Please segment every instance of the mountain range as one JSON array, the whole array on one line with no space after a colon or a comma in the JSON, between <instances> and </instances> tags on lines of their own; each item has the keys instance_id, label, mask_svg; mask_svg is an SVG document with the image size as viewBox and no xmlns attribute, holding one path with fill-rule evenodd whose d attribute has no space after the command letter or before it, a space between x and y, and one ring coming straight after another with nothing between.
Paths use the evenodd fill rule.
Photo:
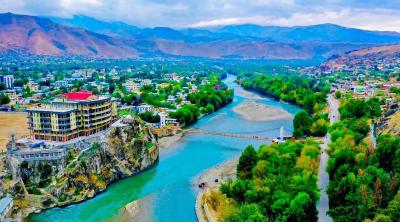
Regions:
<instances>
[{"instance_id":1,"label":"mountain range","mask_svg":"<svg viewBox=\"0 0 400 222\"><path fill-rule=\"evenodd\" d=\"M250 24L225 26L221 27L174 29L166 27L143 28L120 22L107 22L84 16L75 16L70 19L49 17L45 18L33 16L19 15L8 13L0 14L0 52L18 51L35 54L56 55L78 55L98 57L125 58L130 58L154 56L182 56L216 58L269 59L300 59L304 60L317 59L324 59L349 51L389 44L395 44L400 42L400 34L395 32L382 32L348 28L331 24L325 24L309 26L284 27L272 26L262 26Z\"/></svg>"}]
</instances>

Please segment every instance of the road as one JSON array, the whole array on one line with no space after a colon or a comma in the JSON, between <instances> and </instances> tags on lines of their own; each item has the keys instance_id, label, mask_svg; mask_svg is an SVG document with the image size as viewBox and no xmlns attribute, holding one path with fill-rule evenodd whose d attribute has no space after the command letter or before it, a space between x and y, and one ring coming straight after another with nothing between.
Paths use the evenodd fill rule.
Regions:
<instances>
[{"instance_id":1,"label":"road","mask_svg":"<svg viewBox=\"0 0 400 222\"><path fill-rule=\"evenodd\" d=\"M320 199L317 205L318 215L318 222L331 222L332 218L327 215L329 208L329 199L326 191L329 181L329 176L326 171L327 163L329 156L326 151L331 140L329 133L324 137L324 142L321 146L321 150L320 163L318 175L318 183L321 191L320 194ZM338 110L339 106L338 101L334 98L332 94L329 94L327 100L329 107L329 116L331 124L339 120L339 112Z\"/></svg>"}]
</instances>

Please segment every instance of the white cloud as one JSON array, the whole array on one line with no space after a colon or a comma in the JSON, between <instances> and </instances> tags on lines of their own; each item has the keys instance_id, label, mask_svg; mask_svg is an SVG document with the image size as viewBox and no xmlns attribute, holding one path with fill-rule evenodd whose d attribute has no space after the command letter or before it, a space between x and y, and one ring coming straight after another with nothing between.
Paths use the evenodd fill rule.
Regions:
<instances>
[{"instance_id":1,"label":"white cloud","mask_svg":"<svg viewBox=\"0 0 400 222\"><path fill-rule=\"evenodd\" d=\"M333 23L353 27L378 30L391 30L400 31L400 4L392 0L289 0L184 0L62 0L0 0L0 12L6 12L10 11L15 13L48 16L70 17L74 15L81 14L109 21L123 21L131 24L143 26L198 27L250 23L265 25L279 25L284 26L307 25L325 23Z\"/></svg>"},{"instance_id":2,"label":"white cloud","mask_svg":"<svg viewBox=\"0 0 400 222\"><path fill-rule=\"evenodd\" d=\"M326 23L331 23L345 26L371 30L390 31L396 31L400 32L400 12L395 10L381 9L368 10L362 9L350 9L348 8L336 11L312 12L313 13L302 12L294 13L288 17L261 16L239 17L225 18L199 21L188 25L191 27L201 27L220 26L236 24L250 24L266 25L289 26L293 26L312 25Z\"/></svg>"}]
</instances>

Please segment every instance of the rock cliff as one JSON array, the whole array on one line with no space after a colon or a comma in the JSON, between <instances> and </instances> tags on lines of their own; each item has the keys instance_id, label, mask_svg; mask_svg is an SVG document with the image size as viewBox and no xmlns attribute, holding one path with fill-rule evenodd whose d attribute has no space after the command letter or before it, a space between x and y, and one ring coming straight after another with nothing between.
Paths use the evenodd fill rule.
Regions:
<instances>
[{"instance_id":1,"label":"rock cliff","mask_svg":"<svg viewBox=\"0 0 400 222\"><path fill-rule=\"evenodd\" d=\"M108 185L120 179L134 175L154 165L158 160L159 149L154 136L149 128L145 126L138 120L131 117L127 117L94 142L91 142L91 147L82 150L73 145L68 149L64 162L64 166L60 171L60 167L49 161L33 162L23 162L20 167L20 179L14 181L10 180L5 187L6 192L13 194L15 206L14 211L15 216L20 217L24 217L33 212L57 206L63 206L83 201L105 190Z\"/></svg>"}]
</instances>

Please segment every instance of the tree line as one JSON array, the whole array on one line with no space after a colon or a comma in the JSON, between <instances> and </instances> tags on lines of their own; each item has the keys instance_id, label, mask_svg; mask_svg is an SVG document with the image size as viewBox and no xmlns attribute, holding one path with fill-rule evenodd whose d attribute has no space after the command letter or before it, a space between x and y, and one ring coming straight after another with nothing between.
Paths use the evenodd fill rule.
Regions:
<instances>
[{"instance_id":1,"label":"tree line","mask_svg":"<svg viewBox=\"0 0 400 222\"><path fill-rule=\"evenodd\" d=\"M378 137L376 150L371 145L369 135L371 119L381 116L380 103L378 99L374 98L367 100L350 98L344 101L339 111L341 116L341 121L336 123L329 129L331 136L332 142L328 151L330 156L328 163L327 169L330 179L327 192L329 197L329 201L330 209L328 213L332 217L334 221L342 222L346 221L385 222L396 222L400 217L400 183L399 179L400 173L400 138L390 135L382 135Z\"/></svg>"},{"instance_id":2,"label":"tree line","mask_svg":"<svg viewBox=\"0 0 400 222\"><path fill-rule=\"evenodd\" d=\"M324 136L327 132L329 121L327 113L325 113L327 95L330 89L329 85L316 79L307 77L290 75L252 75L248 76L240 77L238 81L244 88L261 93L262 94L273 98L277 100L281 100L295 104L305 109L297 114L294 119L294 131L293 135L297 138L300 138L304 136Z\"/></svg>"},{"instance_id":3,"label":"tree line","mask_svg":"<svg viewBox=\"0 0 400 222\"><path fill-rule=\"evenodd\" d=\"M320 149L318 144L312 140L307 140L303 142L293 142L289 141L282 144L262 145L257 151L250 145L241 154L237 168L237 179L233 181L221 185L220 190L230 201L229 209L222 219L224 221L234 222L247 221L292 221L296 222L305 221L317 221L317 216L316 203L319 198L319 189L317 185L317 175L319 163L319 155Z\"/></svg>"}]
</instances>

